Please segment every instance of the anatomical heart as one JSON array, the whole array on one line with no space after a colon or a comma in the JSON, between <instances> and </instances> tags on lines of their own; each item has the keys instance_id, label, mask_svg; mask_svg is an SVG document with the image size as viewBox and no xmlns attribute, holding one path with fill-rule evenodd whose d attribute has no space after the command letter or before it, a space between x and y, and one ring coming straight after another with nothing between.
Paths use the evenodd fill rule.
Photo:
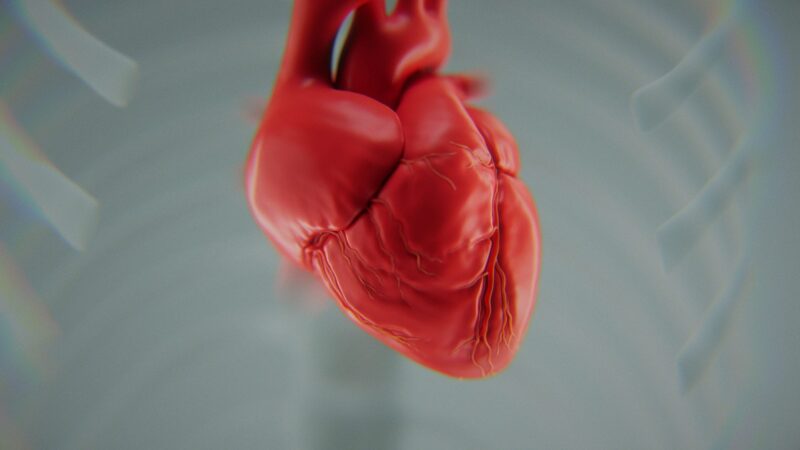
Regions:
<instances>
[{"instance_id":1,"label":"anatomical heart","mask_svg":"<svg viewBox=\"0 0 800 450\"><path fill-rule=\"evenodd\" d=\"M507 367L519 347L534 308L539 266L540 245L536 207L525 185L518 179L519 157L514 137L495 116L467 103L482 83L467 76L438 74L451 48L444 0L399 0L394 12L386 13L383 0L296 0L282 66L271 99L258 128L246 166L246 184L249 206L258 224L286 259L316 274L344 312L361 328L393 349L430 368L461 379L489 376ZM347 14L355 12L336 70L332 70L333 42Z\"/></svg>"}]
</instances>

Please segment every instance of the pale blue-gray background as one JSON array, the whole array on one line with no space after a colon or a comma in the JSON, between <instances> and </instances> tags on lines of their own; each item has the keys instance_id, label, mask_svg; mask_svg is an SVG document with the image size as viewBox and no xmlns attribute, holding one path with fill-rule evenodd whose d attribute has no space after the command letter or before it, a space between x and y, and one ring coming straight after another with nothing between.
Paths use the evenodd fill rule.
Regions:
<instances>
[{"instance_id":1,"label":"pale blue-gray background","mask_svg":"<svg viewBox=\"0 0 800 450\"><path fill-rule=\"evenodd\" d=\"M755 1L777 52L767 70L788 81L764 108L775 113L769 124L752 123L752 105L736 87L748 85L735 58L747 45L727 50L683 107L650 134L638 131L628 108L632 92L668 71L708 30L713 1L450 1L454 51L448 68L488 73L494 82L494 95L484 102L507 124L521 144L523 177L537 199L543 234L543 264L537 310L522 350L507 372L485 381L465 382L445 378L397 356L356 329L332 304L315 313L293 306L303 294L276 288L279 259L247 214L240 171L255 126L243 114L250 98L267 98L280 57L292 3L278 0L187 1L115 1L69 0L63 4L87 30L139 63L140 78L130 104L122 110L110 105L50 59L10 15L7 5L0 7L6 26L17 28L10 48L34 73L22 93L6 99L20 123L54 164L99 200L99 224L85 252L75 252L40 222L7 206L0 227L33 227L35 239L23 247L5 243L61 330L48 355L55 369L44 383L16 395L13 419L33 449L620 449L731 448L794 449L800 447L800 318L798 272L800 215L798 63L797 1ZM737 137L751 126L763 129L763 157L746 187L671 272L663 270L655 237L657 228L696 194L724 161ZM681 387L675 358L709 306L730 281L743 248L752 250L752 280L704 374L688 390Z\"/></svg>"}]
</instances>

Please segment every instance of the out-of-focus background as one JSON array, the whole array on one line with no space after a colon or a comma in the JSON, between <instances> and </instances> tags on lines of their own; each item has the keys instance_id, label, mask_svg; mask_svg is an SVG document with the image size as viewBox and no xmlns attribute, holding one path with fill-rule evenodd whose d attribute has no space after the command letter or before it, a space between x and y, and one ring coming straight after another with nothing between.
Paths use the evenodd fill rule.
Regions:
<instances>
[{"instance_id":1,"label":"out-of-focus background","mask_svg":"<svg viewBox=\"0 0 800 450\"><path fill-rule=\"evenodd\" d=\"M362 333L303 279L281 273L279 258L247 213L240 172L255 126L250 118L268 96L279 63L292 4L285 0L113 0L7 0L0 4L0 449L310 449L800 449L800 199L800 72L800 2L773 0L589 0L517 1L452 0L449 7L454 49L447 70L485 72L493 78L493 95L483 102L516 134L522 155L522 176L538 201L543 237L543 261L537 309L522 349L508 370L492 379L467 382L446 378L404 359Z\"/></svg>"}]
</instances>

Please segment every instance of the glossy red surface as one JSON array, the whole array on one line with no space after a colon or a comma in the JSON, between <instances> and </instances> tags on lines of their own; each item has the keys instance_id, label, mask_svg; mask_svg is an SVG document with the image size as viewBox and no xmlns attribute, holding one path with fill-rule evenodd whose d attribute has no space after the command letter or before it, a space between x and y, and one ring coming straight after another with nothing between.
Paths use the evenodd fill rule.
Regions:
<instances>
[{"instance_id":1,"label":"glossy red surface","mask_svg":"<svg viewBox=\"0 0 800 450\"><path fill-rule=\"evenodd\" d=\"M344 312L363 329L387 345L427 367L455 377L474 378L491 375L508 366L519 346L534 308L540 250L537 214L531 194L516 176L519 168L518 150L512 135L494 115L466 103L481 82L462 76L441 76L437 71L449 54L450 42L444 0L399 0L395 11L387 15L382 0L296 0L282 67L256 136L245 168L249 208L262 229L286 258L318 275ZM349 11L356 12L335 76L331 70L332 47L337 32Z\"/></svg>"}]
</instances>

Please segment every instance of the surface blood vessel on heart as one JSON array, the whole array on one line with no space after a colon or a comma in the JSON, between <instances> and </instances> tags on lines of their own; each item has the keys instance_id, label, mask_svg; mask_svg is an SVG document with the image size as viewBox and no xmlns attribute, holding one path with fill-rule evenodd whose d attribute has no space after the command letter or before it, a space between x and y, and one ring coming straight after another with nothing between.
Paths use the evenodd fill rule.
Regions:
<instances>
[{"instance_id":1,"label":"surface blood vessel on heart","mask_svg":"<svg viewBox=\"0 0 800 450\"><path fill-rule=\"evenodd\" d=\"M386 13L383 0L296 0L282 66L246 162L245 179L249 205L255 220L286 259L318 275L342 310L361 328L390 347L431 369L459 378L478 378L494 374L508 366L521 343L534 307L539 267L540 244L537 215L532 197L518 177L519 159L515 140L502 123L491 114L467 103L481 83L466 76L443 75L438 72L450 51L450 40L444 0L399 0L394 12ZM332 67L333 42L348 13L355 12L335 73Z\"/></svg>"}]
</instances>

